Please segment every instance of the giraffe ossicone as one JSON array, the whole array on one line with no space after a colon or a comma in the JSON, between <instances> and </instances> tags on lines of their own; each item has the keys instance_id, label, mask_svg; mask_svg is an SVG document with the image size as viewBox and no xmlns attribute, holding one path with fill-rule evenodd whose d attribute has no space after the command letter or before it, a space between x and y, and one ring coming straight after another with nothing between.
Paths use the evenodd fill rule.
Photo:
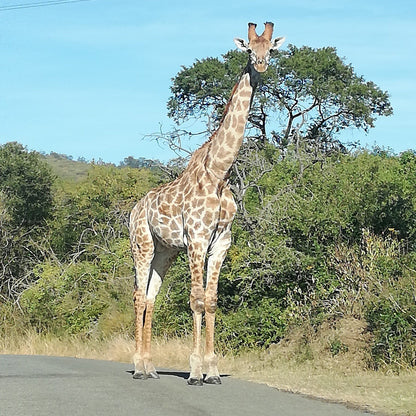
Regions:
<instances>
[{"instance_id":1,"label":"giraffe ossicone","mask_svg":"<svg viewBox=\"0 0 416 416\"><path fill-rule=\"evenodd\" d=\"M279 48L284 41L283 36L272 40L273 23L266 22L264 31L260 36L255 32L256 25L249 22L248 41L238 38L234 40L237 47L248 53L249 59L240 79L235 85L219 126L210 139L194 152L187 167L177 179L152 190L136 204L131 213L129 226L131 247L135 270L134 308L135 312L135 353L133 358L135 369L133 377L137 379L159 378L151 358L151 328L155 300L166 272L181 250L187 250L191 276L190 306L193 314L193 349L190 359L190 375L188 381L189 385L222 384L217 365L217 357L214 351L214 333L219 273L231 241L231 225L237 209L228 182L229 172L241 146L253 94L259 78L258 73L267 70L271 51ZM205 313L205 351L202 357L202 317ZM203 363L206 367L206 376L203 380ZM207 263L205 285L204 280L205 263Z\"/></svg>"}]
</instances>

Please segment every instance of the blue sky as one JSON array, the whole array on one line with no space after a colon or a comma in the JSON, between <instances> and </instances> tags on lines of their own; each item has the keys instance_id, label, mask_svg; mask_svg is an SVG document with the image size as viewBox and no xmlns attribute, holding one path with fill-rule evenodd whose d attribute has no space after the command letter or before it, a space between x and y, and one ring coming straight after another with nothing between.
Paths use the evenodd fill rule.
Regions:
<instances>
[{"instance_id":1,"label":"blue sky","mask_svg":"<svg viewBox=\"0 0 416 416\"><path fill-rule=\"evenodd\" d=\"M234 48L233 37L247 37L247 22L256 22L261 26L266 20L275 22L275 36L285 35L288 43L315 47L334 46L347 63L351 63L358 74L389 92L394 111L394 116L379 118L369 134L352 129L343 134L347 141L359 140L363 146L377 144L400 152L410 148L416 149L416 140L412 124L416 117L413 99L416 93L416 3L412 0L387 1L383 0L320 0L208 1L204 2L181 0L144 1L90 0L50 6L6 10L7 6L38 3L42 0L0 1L0 144L16 140L31 150L59 153L116 163L128 156L154 158L166 161L175 156L171 151L143 137L158 131L161 126L167 132L174 123L166 117L166 104L169 97L171 80L181 68L207 56L218 56Z\"/></svg>"}]
</instances>

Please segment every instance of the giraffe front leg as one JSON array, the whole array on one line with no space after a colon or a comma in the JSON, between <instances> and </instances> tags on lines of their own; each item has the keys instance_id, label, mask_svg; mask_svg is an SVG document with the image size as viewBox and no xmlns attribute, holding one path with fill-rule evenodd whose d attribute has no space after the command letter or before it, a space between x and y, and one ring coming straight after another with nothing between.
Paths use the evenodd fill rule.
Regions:
<instances>
[{"instance_id":1,"label":"giraffe front leg","mask_svg":"<svg viewBox=\"0 0 416 416\"><path fill-rule=\"evenodd\" d=\"M214 351L214 340L215 318L215 312L205 312L206 330L206 345L205 350L204 361L207 366L207 373L204 382L208 384L221 384L221 380L217 365L218 363L218 359Z\"/></svg>"},{"instance_id":2,"label":"giraffe front leg","mask_svg":"<svg viewBox=\"0 0 416 416\"><path fill-rule=\"evenodd\" d=\"M193 311L193 318L194 322L193 329L193 351L190 357L190 369L191 367L190 375L187 381L188 385L202 386L203 384L202 363L203 365L201 350L202 339L201 335L202 321L202 312L198 311Z\"/></svg>"},{"instance_id":3,"label":"giraffe front leg","mask_svg":"<svg viewBox=\"0 0 416 416\"><path fill-rule=\"evenodd\" d=\"M207 273L207 286L205 292L205 310L206 332L206 340L204 360L207 367L207 373L204 382L208 384L221 384L221 380L217 365L218 359L214 347L215 323L215 315L217 307L218 291L218 283L220 270L228 249L231 243L231 233L228 228L220 235L213 245L209 254Z\"/></svg>"},{"instance_id":4,"label":"giraffe front leg","mask_svg":"<svg viewBox=\"0 0 416 416\"><path fill-rule=\"evenodd\" d=\"M217 305L217 279L211 279L208 283L205 295L205 314L206 332L204 361L207 368L207 373L204 382L208 384L221 384L221 380L217 365L218 361L217 355L215 354L214 347L215 321L215 313Z\"/></svg>"},{"instance_id":5,"label":"giraffe front leg","mask_svg":"<svg viewBox=\"0 0 416 416\"><path fill-rule=\"evenodd\" d=\"M197 249L195 245L193 245L188 248L188 252L191 272L191 287L190 304L193 315L193 351L190 357L190 367L191 369L189 378L187 382L191 385L203 386L202 364L203 364L201 349L202 345L202 316L204 309L204 299L203 280L205 253L201 248Z\"/></svg>"}]
</instances>

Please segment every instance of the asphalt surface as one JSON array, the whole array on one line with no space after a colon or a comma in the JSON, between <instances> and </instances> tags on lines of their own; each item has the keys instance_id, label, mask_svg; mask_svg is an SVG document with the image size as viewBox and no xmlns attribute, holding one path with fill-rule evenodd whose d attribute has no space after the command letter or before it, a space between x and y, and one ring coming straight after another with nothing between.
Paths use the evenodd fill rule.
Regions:
<instances>
[{"instance_id":1,"label":"asphalt surface","mask_svg":"<svg viewBox=\"0 0 416 416\"><path fill-rule=\"evenodd\" d=\"M222 385L187 386L186 381L189 373L164 370L159 370L160 380L132 380L132 365L113 362L62 357L30 356L0 355L0 416L77 415L87 416L94 415L104 416L141 415L152 416L156 415L171 416L233 416L246 415L261 416L265 415L288 416L363 416L365 412L347 408L342 405L320 401L281 391L263 385L241 381L226 375L222 376Z\"/></svg>"}]
</instances>

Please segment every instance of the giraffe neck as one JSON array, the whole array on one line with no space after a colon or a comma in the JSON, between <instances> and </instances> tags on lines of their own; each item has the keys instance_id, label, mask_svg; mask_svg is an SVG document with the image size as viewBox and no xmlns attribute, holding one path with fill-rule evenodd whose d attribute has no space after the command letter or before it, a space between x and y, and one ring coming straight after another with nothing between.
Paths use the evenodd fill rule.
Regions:
<instances>
[{"instance_id":1,"label":"giraffe neck","mask_svg":"<svg viewBox=\"0 0 416 416\"><path fill-rule=\"evenodd\" d=\"M224 179L236 158L243 141L245 126L247 121L253 94L259 79L259 75L249 63L239 81L235 86L225 110L220 126L210 139L210 148L207 157L206 165L209 170L214 173L217 178Z\"/></svg>"}]
</instances>

